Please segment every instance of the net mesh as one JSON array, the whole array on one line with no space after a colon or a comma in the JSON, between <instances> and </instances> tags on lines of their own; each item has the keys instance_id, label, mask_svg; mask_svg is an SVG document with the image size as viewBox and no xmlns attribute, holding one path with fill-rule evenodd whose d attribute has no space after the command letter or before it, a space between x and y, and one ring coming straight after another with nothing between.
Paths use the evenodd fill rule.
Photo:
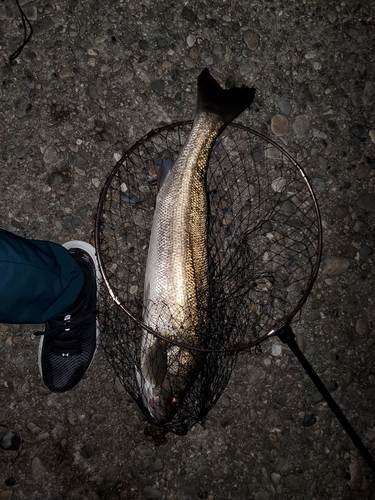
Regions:
<instances>
[{"instance_id":1,"label":"net mesh","mask_svg":"<svg viewBox=\"0 0 375 500\"><path fill-rule=\"evenodd\" d=\"M191 129L191 122L181 122L151 132L125 153L108 178L100 199L96 227L96 242L100 264L107 287L101 288L101 308L99 316L103 346L107 356L121 382L149 420L177 434L186 434L191 427L203 418L214 405L227 385L239 352L255 350L257 345L277 325L289 322L305 301L315 279L321 253L321 231L319 213L312 190L301 168L282 148L259 133L238 125L231 124L216 142L211 155L207 176L207 187L209 206L208 230L209 292L208 312L194 341L187 330L177 333L171 338L157 341L154 360L148 356L148 363L160 364L156 371L166 375L160 391L179 395L167 421L159 422L146 406L140 390L146 333L142 327L143 289L148 247L157 192L157 170L164 158L176 159Z\"/></svg>"}]
</instances>

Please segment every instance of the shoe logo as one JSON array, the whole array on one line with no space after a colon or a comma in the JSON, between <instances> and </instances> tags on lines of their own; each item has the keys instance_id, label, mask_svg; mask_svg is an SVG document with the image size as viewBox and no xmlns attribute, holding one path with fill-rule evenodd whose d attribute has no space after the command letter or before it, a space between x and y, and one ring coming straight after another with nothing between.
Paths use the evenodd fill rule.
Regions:
<instances>
[{"instance_id":1,"label":"shoe logo","mask_svg":"<svg viewBox=\"0 0 375 500\"><path fill-rule=\"evenodd\" d=\"M61 356L64 357L69 357L69 353L62 353Z\"/></svg>"}]
</instances>

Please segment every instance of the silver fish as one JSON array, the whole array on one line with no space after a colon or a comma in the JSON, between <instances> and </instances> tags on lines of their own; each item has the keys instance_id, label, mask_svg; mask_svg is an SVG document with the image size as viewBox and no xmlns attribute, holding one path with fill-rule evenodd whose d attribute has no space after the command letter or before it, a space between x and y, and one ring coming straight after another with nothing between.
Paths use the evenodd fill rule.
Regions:
<instances>
[{"instance_id":1,"label":"silver fish","mask_svg":"<svg viewBox=\"0 0 375 500\"><path fill-rule=\"evenodd\" d=\"M157 197L148 252L144 288L143 320L146 325L164 337L190 345L200 346L207 323L209 292L209 279L207 249L207 220L208 216L206 178L210 154L216 139L231 121L249 106L254 99L255 89L245 87L223 90L206 68L198 77L198 98L196 114L191 132L175 163L171 168L170 161L165 161L159 173L159 191ZM199 355L195 352L169 343L144 330L142 339L141 372L136 370L137 381L144 404L153 419L160 423L170 421L180 406L197 370Z\"/></svg>"}]
</instances>

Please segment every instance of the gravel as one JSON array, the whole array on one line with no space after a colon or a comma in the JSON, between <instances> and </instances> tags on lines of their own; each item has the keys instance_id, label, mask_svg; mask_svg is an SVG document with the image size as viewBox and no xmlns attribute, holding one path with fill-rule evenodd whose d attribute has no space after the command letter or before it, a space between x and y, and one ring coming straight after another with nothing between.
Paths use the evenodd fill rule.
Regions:
<instances>
[{"instance_id":1,"label":"gravel","mask_svg":"<svg viewBox=\"0 0 375 500\"><path fill-rule=\"evenodd\" d=\"M314 186L321 212L324 237L322 266L316 283L293 327L307 357L324 382L338 388L331 393L374 456L375 452L374 389L375 323L374 285L375 207L375 67L373 63L375 6L372 2L275 1L240 1L141 2L96 0L60 2L24 1L35 32L19 57L11 65L7 59L23 40L22 22L12 0L0 2L0 130L0 226L22 236L59 242L75 239L90 240L101 187L122 152L150 130L169 122L193 118L196 95L196 76L207 66L222 85L249 85L258 88L254 104L238 121L279 141L301 165ZM103 500L158 498L169 500L286 499L374 499L375 483L372 474L287 346L276 340L263 343L260 355L241 354L227 389L203 423L195 426L186 437L156 435L123 387L100 349L85 379L68 394L50 394L40 381L37 364L38 341L33 334L41 325L0 325L0 500ZM122 202L136 204L135 194L123 191ZM135 213L138 225L144 224L145 214L139 209ZM283 191L282 177L273 183L274 192ZM294 205L285 201L284 213L293 213ZM277 148L269 148L269 157L280 157Z\"/></svg>"}]
</instances>

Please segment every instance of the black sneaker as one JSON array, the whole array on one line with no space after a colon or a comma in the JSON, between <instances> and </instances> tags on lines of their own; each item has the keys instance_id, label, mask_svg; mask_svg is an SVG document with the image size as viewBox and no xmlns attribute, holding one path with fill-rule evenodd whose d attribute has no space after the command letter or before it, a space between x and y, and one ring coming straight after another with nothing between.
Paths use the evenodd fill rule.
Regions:
<instances>
[{"instance_id":1,"label":"black sneaker","mask_svg":"<svg viewBox=\"0 0 375 500\"><path fill-rule=\"evenodd\" d=\"M80 265L85 273L85 282L79 296L71 307L46 323L45 332L36 332L36 335L42 335L39 347L38 359L40 374L45 385L50 391L60 393L70 390L80 381L90 365L96 352L99 333L96 311L96 306L100 275L94 247L86 242L78 241L71 241L63 245Z\"/></svg>"}]
</instances>

